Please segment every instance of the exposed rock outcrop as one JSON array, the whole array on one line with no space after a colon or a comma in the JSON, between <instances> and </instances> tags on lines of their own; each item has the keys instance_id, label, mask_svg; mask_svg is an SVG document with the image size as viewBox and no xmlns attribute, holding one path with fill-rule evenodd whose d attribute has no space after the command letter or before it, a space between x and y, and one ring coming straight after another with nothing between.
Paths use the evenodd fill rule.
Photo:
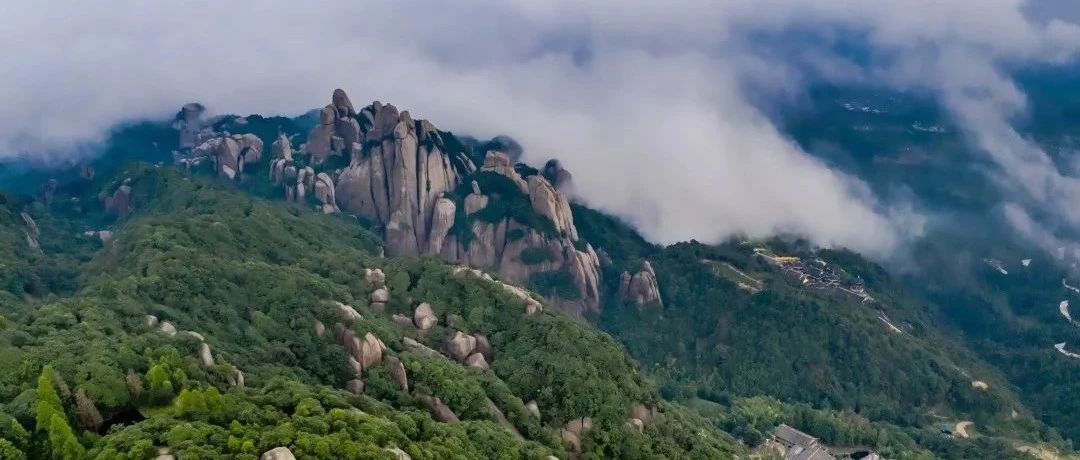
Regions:
<instances>
[{"instance_id":1,"label":"exposed rock outcrop","mask_svg":"<svg viewBox=\"0 0 1080 460\"><path fill-rule=\"evenodd\" d=\"M260 456L260 460L296 460L296 458L293 454L288 448L284 447L277 447L264 453Z\"/></svg>"},{"instance_id":2,"label":"exposed rock outcrop","mask_svg":"<svg viewBox=\"0 0 1080 460\"><path fill-rule=\"evenodd\" d=\"M350 321L356 321L361 319L362 317L351 305L347 305L340 302L332 302L338 309L343 319Z\"/></svg>"},{"instance_id":3,"label":"exposed rock outcrop","mask_svg":"<svg viewBox=\"0 0 1080 460\"><path fill-rule=\"evenodd\" d=\"M429 304L425 302L420 304L414 311L413 319L413 323L417 329L426 330L434 326L438 321L437 317Z\"/></svg>"},{"instance_id":4,"label":"exposed rock outcrop","mask_svg":"<svg viewBox=\"0 0 1080 460\"><path fill-rule=\"evenodd\" d=\"M102 206L106 213L122 217L131 212L132 208L131 198L132 190L129 180L125 180L123 184L118 187L110 194L106 191L102 191L98 196Z\"/></svg>"},{"instance_id":5,"label":"exposed rock outcrop","mask_svg":"<svg viewBox=\"0 0 1080 460\"><path fill-rule=\"evenodd\" d=\"M337 89L319 115L319 120L297 153L288 134L281 132L273 143L269 178L282 187L287 201L304 202L313 193L323 213L346 213L360 217L382 231L386 249L393 255L438 255L447 260L494 272L509 283L524 286L535 282L547 291L539 293L576 316L599 307L599 258L592 247L581 240L572 216L568 192L571 176L557 161L549 161L541 172L520 173L511 157L502 151L487 151L480 168L456 139L424 120L414 120L408 112L377 101L357 111L344 91ZM213 159L218 175L235 180L244 172L244 165L260 159L263 143L253 134L212 133L208 139L200 139L206 131L196 115L197 110L185 108L178 116L177 126L183 138L198 139L184 161L197 157ZM346 168L326 163L331 157L348 157ZM508 188L490 175L500 175L514 185ZM528 302L527 312L540 311L539 303ZM471 193L461 196L463 184L471 185ZM493 202L504 205L483 214ZM480 183L493 187L486 195ZM199 126L198 136L193 135L193 126Z\"/></svg>"},{"instance_id":6,"label":"exposed rock outcrop","mask_svg":"<svg viewBox=\"0 0 1080 460\"><path fill-rule=\"evenodd\" d=\"M187 158L188 163L196 163L204 159L210 159L214 164L218 176L229 179L238 179L243 172L245 165L256 163L261 159L264 145L262 140L253 134L238 134L228 135L222 134L208 139L194 147Z\"/></svg>"},{"instance_id":7,"label":"exposed rock outcrop","mask_svg":"<svg viewBox=\"0 0 1080 460\"><path fill-rule=\"evenodd\" d=\"M214 367L215 361L211 352L209 345L204 342L200 344L199 351L199 358L202 365L207 368Z\"/></svg>"},{"instance_id":8,"label":"exposed rock outcrop","mask_svg":"<svg viewBox=\"0 0 1080 460\"><path fill-rule=\"evenodd\" d=\"M389 367L391 375L394 380L403 391L408 392L409 390L409 386L407 374L403 364L398 357L390 356L387 359L387 366Z\"/></svg>"},{"instance_id":9,"label":"exposed rock outcrop","mask_svg":"<svg viewBox=\"0 0 1080 460\"><path fill-rule=\"evenodd\" d=\"M537 402L534 400L528 402L525 406L527 411L531 414L538 419L541 419L541 414Z\"/></svg>"},{"instance_id":10,"label":"exposed rock outcrop","mask_svg":"<svg viewBox=\"0 0 1080 460\"><path fill-rule=\"evenodd\" d=\"M29 214L25 212L20 213L26 227L24 231L26 238L28 247L35 253L42 256L44 253L40 246L38 240L40 236L40 231L36 223Z\"/></svg>"},{"instance_id":11,"label":"exposed rock outcrop","mask_svg":"<svg viewBox=\"0 0 1080 460\"><path fill-rule=\"evenodd\" d=\"M359 395L363 393L365 385L363 381L359 379L352 379L347 382L346 381L345 390L353 394Z\"/></svg>"},{"instance_id":12,"label":"exposed rock outcrop","mask_svg":"<svg viewBox=\"0 0 1080 460\"><path fill-rule=\"evenodd\" d=\"M411 456L410 456L404 451L397 447L390 447L383 449L390 453L394 456L395 460L412 460Z\"/></svg>"},{"instance_id":13,"label":"exposed rock outcrop","mask_svg":"<svg viewBox=\"0 0 1080 460\"><path fill-rule=\"evenodd\" d=\"M444 403L437 396L427 395L418 395L417 397L426 404L433 418L440 422L457 422L460 420L455 413Z\"/></svg>"},{"instance_id":14,"label":"exposed rock outcrop","mask_svg":"<svg viewBox=\"0 0 1080 460\"><path fill-rule=\"evenodd\" d=\"M305 154L310 155L312 164L319 165L323 163L332 155L342 156L346 154L346 150L361 140L361 129L353 105L344 91L340 89L335 89L332 95L332 102L320 111L318 124L312 128L308 135L307 142L301 149Z\"/></svg>"},{"instance_id":15,"label":"exposed rock outcrop","mask_svg":"<svg viewBox=\"0 0 1080 460\"><path fill-rule=\"evenodd\" d=\"M387 288L383 287L379 287L370 294L369 298L370 302L369 306L373 309L380 312L385 310L386 303L390 301L390 294Z\"/></svg>"},{"instance_id":16,"label":"exposed rock outcrop","mask_svg":"<svg viewBox=\"0 0 1080 460\"><path fill-rule=\"evenodd\" d=\"M473 336L467 335L459 331L447 342L444 348L447 354L459 362L464 362L476 348L476 340Z\"/></svg>"},{"instance_id":17,"label":"exposed rock outcrop","mask_svg":"<svg viewBox=\"0 0 1080 460\"><path fill-rule=\"evenodd\" d=\"M183 149L189 149L201 142L200 135L203 129L202 115L205 111L205 107L201 104L193 102L184 105L176 115L173 123L175 128L179 130L179 147Z\"/></svg>"},{"instance_id":18,"label":"exposed rock outcrop","mask_svg":"<svg viewBox=\"0 0 1080 460\"><path fill-rule=\"evenodd\" d=\"M489 369L489 365L487 361L481 353L473 353L465 359L465 364L466 366L478 369L485 370Z\"/></svg>"},{"instance_id":19,"label":"exposed rock outcrop","mask_svg":"<svg viewBox=\"0 0 1080 460\"><path fill-rule=\"evenodd\" d=\"M638 272L631 276L628 272L623 272L620 278L620 286L619 291L620 299L624 302L634 302L637 306L654 305L663 305L660 295L655 272L649 262L645 261Z\"/></svg>"},{"instance_id":20,"label":"exposed rock outcrop","mask_svg":"<svg viewBox=\"0 0 1080 460\"><path fill-rule=\"evenodd\" d=\"M366 333L363 340L360 344L360 355L359 360L365 370L373 365L382 361L384 351L386 350L385 344L372 333Z\"/></svg>"}]
</instances>

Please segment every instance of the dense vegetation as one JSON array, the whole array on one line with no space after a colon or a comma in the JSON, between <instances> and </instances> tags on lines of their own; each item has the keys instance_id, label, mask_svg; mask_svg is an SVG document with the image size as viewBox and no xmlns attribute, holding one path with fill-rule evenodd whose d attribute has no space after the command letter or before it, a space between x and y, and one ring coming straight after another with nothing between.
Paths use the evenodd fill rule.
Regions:
<instances>
[{"instance_id":1,"label":"dense vegetation","mask_svg":"<svg viewBox=\"0 0 1080 460\"><path fill-rule=\"evenodd\" d=\"M971 452L982 452L988 458L1001 454L1003 438L1026 443L1049 442L1067 451L1071 444L1029 412L1010 379L952 337L937 323L942 313L919 300L881 268L848 251L817 251L804 244L779 241L709 245L693 242L661 247L649 244L619 220L576 205L574 217L584 237L608 254L613 262L603 267L606 290L604 312L597 320L602 327L617 337L661 384L664 395L673 399L710 401L737 415L754 395L769 395L780 399L767 405L765 422L748 431L723 421L719 424L752 445L763 437L764 428L784 420L841 445L869 445L898 456L915 444L945 458L970 458ZM810 261L819 258L849 281L861 279L875 299L871 303L835 289L809 287L754 253L755 247L766 247ZM619 272L635 272L641 261L648 259L656 270L665 307L623 305L617 295ZM973 420L983 436L979 441L943 442L938 427L963 420ZM829 428L807 421L805 414L836 419ZM719 416L712 410L712 420L733 420L739 416ZM985 390L974 386L975 380L989 384ZM902 329L893 331L885 321Z\"/></svg>"},{"instance_id":2,"label":"dense vegetation","mask_svg":"<svg viewBox=\"0 0 1080 460\"><path fill-rule=\"evenodd\" d=\"M23 240L4 245L19 273L46 278L31 269L36 257L66 261L93 244L93 259L64 265L78 286L7 282L0 303L4 319L0 340L0 418L4 458L146 458L162 446L181 458L251 458L280 444L307 458L394 458L385 448L397 446L416 459L565 457L568 449L554 428L586 415L596 423L582 438L583 456L610 458L721 458L739 451L738 442L684 409L662 402L614 340L556 312L525 316L522 302L488 281L455 276L441 261L378 259L376 238L347 219L320 215L299 207L268 203L167 168L128 169L139 211L112 225L117 234L108 244L86 241L68 228L96 221L94 210L80 217L53 216L47 208L36 209L42 234L55 234L58 241L39 256L22 251ZM376 334L405 365L413 388L436 395L463 420L458 423L435 423L418 397L391 384L386 370L378 367L365 375L368 390L361 396L341 390L351 376L344 349L332 337L316 335L314 321ZM441 319L453 317L456 329L486 334L497 354L490 371L480 371L408 348L401 340L410 335L436 349L454 332L443 320L423 337L389 320L392 313L408 314L417 301L429 301ZM364 301L373 289L362 276L365 267L383 268L392 297L384 313L368 309ZM148 314L202 335L213 351L215 365L207 367L198 360L200 339L182 332L171 337L145 323ZM639 435L626 424L631 403L658 404L663 414ZM363 318L346 323L328 299L354 305ZM485 407L485 397L495 403L515 429L502 427ZM527 400L537 401L542 417L537 420L523 408ZM18 235L18 223L5 216L4 235ZM245 386L234 384L234 368L244 372Z\"/></svg>"}]
</instances>

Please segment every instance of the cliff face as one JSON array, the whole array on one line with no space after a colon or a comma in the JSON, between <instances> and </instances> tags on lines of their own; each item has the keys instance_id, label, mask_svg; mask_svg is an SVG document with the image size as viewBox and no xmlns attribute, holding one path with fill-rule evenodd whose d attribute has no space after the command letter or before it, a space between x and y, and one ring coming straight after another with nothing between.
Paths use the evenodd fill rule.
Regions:
<instances>
[{"instance_id":1,"label":"cliff face","mask_svg":"<svg viewBox=\"0 0 1080 460\"><path fill-rule=\"evenodd\" d=\"M599 307L599 260L593 248L579 238L565 189L572 177L553 160L539 173L530 169L523 175L505 152L488 151L479 168L457 139L425 120L413 120L409 113L376 101L357 112L345 92L335 89L330 103L320 111L318 123L308 132L306 142L294 150L291 137L283 133L272 144L268 175L288 201L305 202L313 197L325 213L341 212L359 216L383 232L386 250L393 255L438 255L447 260L498 273L506 281L533 288L576 316ZM194 146L182 160L190 164L195 157L212 160L220 176L239 180L245 164L261 161L262 145L244 136L213 133L208 139ZM204 126L190 111L182 111L189 116L180 129L184 140L192 139L189 126ZM348 159L347 166L335 169L332 165Z\"/></svg>"}]
</instances>

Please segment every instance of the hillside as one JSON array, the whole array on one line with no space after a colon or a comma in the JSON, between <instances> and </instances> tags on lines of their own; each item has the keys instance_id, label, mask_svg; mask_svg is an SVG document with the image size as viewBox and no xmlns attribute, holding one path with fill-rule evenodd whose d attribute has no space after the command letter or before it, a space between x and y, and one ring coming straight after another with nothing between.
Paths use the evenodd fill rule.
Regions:
<instances>
[{"instance_id":1,"label":"hillside","mask_svg":"<svg viewBox=\"0 0 1080 460\"><path fill-rule=\"evenodd\" d=\"M792 239L653 245L617 219L571 201L572 176L554 160L538 168L515 162L511 140L478 141L454 135L378 101L357 110L340 89L322 110L297 118L228 115L205 119L202 105L188 104L171 123L143 122L112 132L102 157L68 171L13 176L14 190L36 189L32 196L5 197L0 215L0 316L0 403L5 449L32 457L145 458L163 448L177 458L252 458L281 446L300 458L571 458L741 458L768 453L770 435L781 422L809 432L840 451L879 452L889 458L1032 458L1018 449L1071 453L1070 368L1059 359L1041 388L1032 374L1046 357L1024 348L1006 354L1017 325L1060 319L1040 309L1038 322L1012 322L1013 298L996 296L996 317L1009 327L991 331L957 323L966 304L946 301L962 287L985 295L997 288L1045 301L1046 282L1014 287L941 278L947 289L918 277L899 277L849 251L820 249ZM1033 348L1044 331L1039 325L1024 346Z\"/></svg>"},{"instance_id":2,"label":"hillside","mask_svg":"<svg viewBox=\"0 0 1080 460\"><path fill-rule=\"evenodd\" d=\"M66 235L72 252L89 243L101 247L80 269L76 293L16 290L4 293L0 383L6 455L20 449L29 457L100 458L145 458L162 447L178 458L249 458L284 445L300 458L395 458L397 448L414 458L534 458L580 452L586 457L649 458L719 458L739 452L737 442L678 407L661 401L612 339L560 314L526 312L526 302L494 283L434 261L378 257L379 242L352 222L291 206L267 203L167 169L145 168L125 175L141 210L115 223L113 237L103 244L50 226L40 232ZM485 339L480 358L466 366L439 352L459 330ZM412 325L413 311L420 302L429 304L435 325L423 330ZM367 302L380 284L391 294L383 306ZM18 254L18 258L68 258L56 245L43 255ZM628 422L633 414L646 419L639 435ZM381 269L386 281L364 275L369 268Z\"/></svg>"}]
</instances>

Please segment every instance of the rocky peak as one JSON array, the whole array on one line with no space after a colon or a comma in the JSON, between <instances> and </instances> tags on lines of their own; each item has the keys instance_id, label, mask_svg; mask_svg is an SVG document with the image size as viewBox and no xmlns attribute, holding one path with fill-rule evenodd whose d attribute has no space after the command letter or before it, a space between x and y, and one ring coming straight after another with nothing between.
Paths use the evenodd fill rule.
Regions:
<instances>
[{"instance_id":1,"label":"rocky peak","mask_svg":"<svg viewBox=\"0 0 1080 460\"><path fill-rule=\"evenodd\" d=\"M202 120L202 116L205 111L205 107L201 104L194 102L184 105L176 115L174 122L174 127L180 131L179 145L181 149L189 149L194 147L197 143L201 142L200 135L204 127Z\"/></svg>"},{"instance_id":2,"label":"rocky peak","mask_svg":"<svg viewBox=\"0 0 1080 460\"><path fill-rule=\"evenodd\" d=\"M357 111L345 91L336 88L300 150L294 150L291 136L281 132L272 143L268 176L291 202L310 203L312 196L323 213L346 213L360 217L383 231L386 250L395 255L438 255L450 261L497 272L505 281L541 290L543 295L577 313L599 306L599 260L590 245L580 242L565 188L572 176L556 161L549 161L541 173L519 172L510 154L500 150L488 151L479 169L468 152L450 133L439 131L430 121L414 119L408 111L376 101ZM205 159L212 162L219 177L238 180L246 166L261 159L264 143L254 134L214 133L190 150L178 154L178 161L191 165ZM202 109L184 108L178 116L181 134L194 125ZM344 169L326 162L333 156L349 159ZM513 184L512 188L492 182L492 174L504 177ZM479 213L495 203L500 205L490 213Z\"/></svg>"}]
</instances>

